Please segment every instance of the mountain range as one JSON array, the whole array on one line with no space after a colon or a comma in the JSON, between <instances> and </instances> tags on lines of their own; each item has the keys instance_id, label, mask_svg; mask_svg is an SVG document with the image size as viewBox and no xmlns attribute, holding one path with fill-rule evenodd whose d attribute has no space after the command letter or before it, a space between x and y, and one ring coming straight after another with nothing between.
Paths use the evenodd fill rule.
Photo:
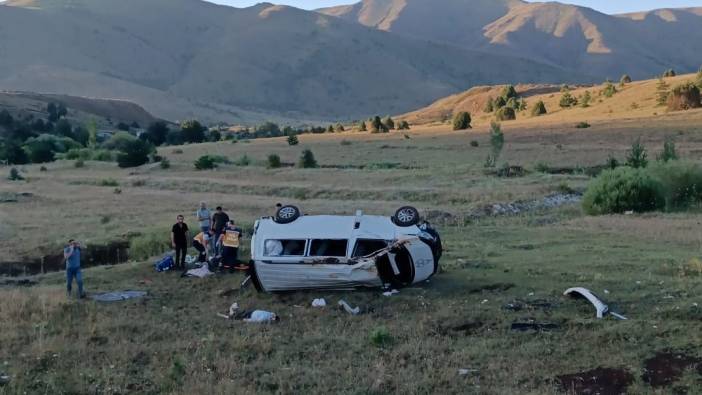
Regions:
<instances>
[{"instance_id":1,"label":"mountain range","mask_svg":"<svg viewBox=\"0 0 702 395\"><path fill-rule=\"evenodd\" d=\"M366 0L354 5L310 11L264 3L241 9L194 0L10 0L0 4L0 89L132 100L159 117L174 120L189 118L247 124L264 121L299 122L361 118L374 114L396 114L419 108L437 99L478 85L525 82L592 82L629 73L633 78L648 77L669 68L690 72L702 63L702 9L661 10L649 13L609 16L589 9L555 3L524 3L518 0Z\"/></svg>"}]
</instances>

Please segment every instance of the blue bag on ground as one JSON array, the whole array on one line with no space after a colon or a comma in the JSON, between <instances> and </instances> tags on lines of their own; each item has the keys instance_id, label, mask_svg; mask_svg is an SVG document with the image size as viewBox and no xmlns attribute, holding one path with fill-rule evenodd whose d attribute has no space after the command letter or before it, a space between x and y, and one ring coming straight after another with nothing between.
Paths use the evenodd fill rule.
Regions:
<instances>
[{"instance_id":1,"label":"blue bag on ground","mask_svg":"<svg viewBox=\"0 0 702 395\"><path fill-rule=\"evenodd\" d=\"M157 272L160 272L167 271L173 268L174 265L174 261L172 256L170 255L166 255L155 263L155 268Z\"/></svg>"}]
</instances>

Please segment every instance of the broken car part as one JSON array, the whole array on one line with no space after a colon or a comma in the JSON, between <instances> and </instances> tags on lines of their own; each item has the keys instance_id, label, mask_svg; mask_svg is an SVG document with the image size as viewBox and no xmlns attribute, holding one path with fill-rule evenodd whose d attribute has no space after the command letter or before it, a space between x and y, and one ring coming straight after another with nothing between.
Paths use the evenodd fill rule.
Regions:
<instances>
[{"instance_id":1,"label":"broken car part","mask_svg":"<svg viewBox=\"0 0 702 395\"><path fill-rule=\"evenodd\" d=\"M595 307L596 311L596 316L599 320L605 316L603 315L609 314L621 320L626 320L626 317L616 312L610 311L610 307L588 289L580 287L573 287L575 288L570 288L565 291L564 295L568 296L577 297L581 297L587 299Z\"/></svg>"}]
</instances>

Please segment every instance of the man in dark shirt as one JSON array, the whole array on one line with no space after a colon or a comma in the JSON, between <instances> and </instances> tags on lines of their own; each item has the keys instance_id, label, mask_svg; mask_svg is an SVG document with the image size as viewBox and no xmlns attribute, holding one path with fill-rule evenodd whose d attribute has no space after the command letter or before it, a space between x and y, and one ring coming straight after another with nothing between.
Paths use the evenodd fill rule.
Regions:
<instances>
[{"instance_id":1,"label":"man in dark shirt","mask_svg":"<svg viewBox=\"0 0 702 395\"><path fill-rule=\"evenodd\" d=\"M175 267L181 269L185 269L185 259L188 247L189 231L187 224L184 223L184 215L177 215L177 223L173 225L171 235L172 246L175 250Z\"/></svg>"},{"instance_id":2,"label":"man in dark shirt","mask_svg":"<svg viewBox=\"0 0 702 395\"><path fill-rule=\"evenodd\" d=\"M212 229L214 232L214 239L213 248L218 248L217 243L225 229L229 221L229 217L223 210L221 206L217 206L215 212L212 217ZM214 255L218 255L217 251L213 251Z\"/></svg>"}]
</instances>

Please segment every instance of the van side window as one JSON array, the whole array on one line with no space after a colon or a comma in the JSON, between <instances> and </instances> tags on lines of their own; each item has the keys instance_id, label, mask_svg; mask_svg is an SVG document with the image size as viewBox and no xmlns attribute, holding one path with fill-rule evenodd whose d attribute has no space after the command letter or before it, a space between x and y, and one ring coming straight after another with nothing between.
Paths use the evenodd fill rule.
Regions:
<instances>
[{"instance_id":1,"label":"van side window","mask_svg":"<svg viewBox=\"0 0 702 395\"><path fill-rule=\"evenodd\" d=\"M310 256L346 257L346 253L348 242L347 240L339 240L321 239L311 240Z\"/></svg>"},{"instance_id":2,"label":"van side window","mask_svg":"<svg viewBox=\"0 0 702 395\"><path fill-rule=\"evenodd\" d=\"M369 255L388 246L388 242L384 240L370 239L357 239L354 249L352 257L361 257Z\"/></svg>"},{"instance_id":3,"label":"van side window","mask_svg":"<svg viewBox=\"0 0 702 395\"><path fill-rule=\"evenodd\" d=\"M265 241L264 246L264 256L304 256L306 240L278 240L270 239Z\"/></svg>"}]
</instances>

